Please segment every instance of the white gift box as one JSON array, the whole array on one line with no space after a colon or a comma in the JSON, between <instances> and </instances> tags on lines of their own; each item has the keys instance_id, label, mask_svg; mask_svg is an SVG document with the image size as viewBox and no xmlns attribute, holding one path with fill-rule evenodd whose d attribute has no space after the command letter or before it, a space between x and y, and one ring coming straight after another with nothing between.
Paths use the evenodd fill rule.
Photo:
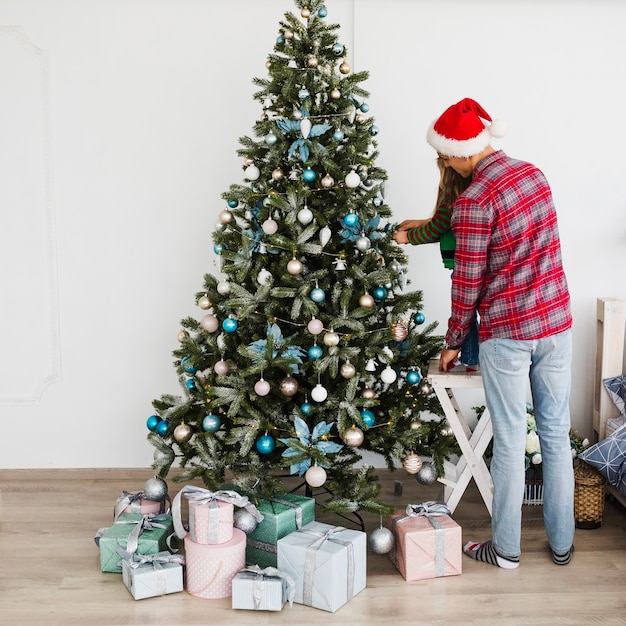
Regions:
<instances>
[{"instance_id":1,"label":"white gift box","mask_svg":"<svg viewBox=\"0 0 626 626\"><path fill-rule=\"evenodd\" d=\"M269 567L262 569L258 566L252 566L237 573L232 582L232 609L281 611L286 601L292 602L294 593L294 581L287 575L275 568Z\"/></svg>"},{"instance_id":2,"label":"white gift box","mask_svg":"<svg viewBox=\"0 0 626 626\"><path fill-rule=\"evenodd\" d=\"M122 579L126 587L136 600L183 591L183 576L182 557L165 551L152 555L134 555L134 559L139 560L122 559Z\"/></svg>"}]
</instances>

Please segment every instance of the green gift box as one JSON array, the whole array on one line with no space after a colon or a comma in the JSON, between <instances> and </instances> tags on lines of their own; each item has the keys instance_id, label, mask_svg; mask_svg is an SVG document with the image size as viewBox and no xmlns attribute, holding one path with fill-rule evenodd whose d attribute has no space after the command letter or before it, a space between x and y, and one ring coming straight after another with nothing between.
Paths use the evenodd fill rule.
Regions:
<instances>
[{"instance_id":1,"label":"green gift box","mask_svg":"<svg viewBox=\"0 0 626 626\"><path fill-rule=\"evenodd\" d=\"M277 544L278 540L299 529L303 526L315 520L315 499L290 493L286 494L278 494L271 500L262 500L257 507L264 517L253 532L248 535L246 549L246 562L250 564L256 564L262 567L277 567Z\"/></svg>"},{"instance_id":2,"label":"green gift box","mask_svg":"<svg viewBox=\"0 0 626 626\"><path fill-rule=\"evenodd\" d=\"M100 553L101 571L118 573L122 573L121 558L117 550L118 546L136 554L149 555L167 550L167 537L173 533L173 525L171 515L144 515L132 513L130 514L122 514L110 527L99 530L95 541L99 547Z\"/></svg>"}]
</instances>

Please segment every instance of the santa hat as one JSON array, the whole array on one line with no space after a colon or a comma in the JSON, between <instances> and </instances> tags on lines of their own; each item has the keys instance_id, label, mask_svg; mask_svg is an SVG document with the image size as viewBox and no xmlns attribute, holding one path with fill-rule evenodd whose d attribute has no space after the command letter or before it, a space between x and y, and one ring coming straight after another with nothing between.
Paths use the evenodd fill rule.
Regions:
<instances>
[{"instance_id":1,"label":"santa hat","mask_svg":"<svg viewBox=\"0 0 626 626\"><path fill-rule=\"evenodd\" d=\"M427 141L438 153L444 156L461 157L469 157L480 153L489 145L492 137L503 137L506 131L505 124L501 121L493 121L487 112L475 101L470 98L466 98L451 106L436 120L430 126L427 133Z\"/></svg>"}]
</instances>

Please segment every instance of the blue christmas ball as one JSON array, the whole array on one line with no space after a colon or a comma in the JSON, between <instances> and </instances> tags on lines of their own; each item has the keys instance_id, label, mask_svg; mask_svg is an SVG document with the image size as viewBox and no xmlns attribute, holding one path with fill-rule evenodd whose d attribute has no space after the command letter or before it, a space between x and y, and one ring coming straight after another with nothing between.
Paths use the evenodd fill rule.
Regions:
<instances>
[{"instance_id":1,"label":"blue christmas ball","mask_svg":"<svg viewBox=\"0 0 626 626\"><path fill-rule=\"evenodd\" d=\"M194 378L188 378L186 381L186 385L189 390L195 390L196 388L196 386Z\"/></svg>"},{"instance_id":2,"label":"blue christmas ball","mask_svg":"<svg viewBox=\"0 0 626 626\"><path fill-rule=\"evenodd\" d=\"M369 106L367 103L363 102L360 106L360 110L364 113L367 113L369 110Z\"/></svg>"},{"instance_id":3,"label":"blue christmas ball","mask_svg":"<svg viewBox=\"0 0 626 626\"><path fill-rule=\"evenodd\" d=\"M268 435L263 435L257 440L256 445L257 450L260 454L267 455L271 454L275 448L275 442L274 438Z\"/></svg>"},{"instance_id":4,"label":"blue christmas ball","mask_svg":"<svg viewBox=\"0 0 626 626\"><path fill-rule=\"evenodd\" d=\"M276 42L278 44L283 44L285 42L285 38L281 35L277 37Z\"/></svg>"},{"instance_id":5,"label":"blue christmas ball","mask_svg":"<svg viewBox=\"0 0 626 626\"><path fill-rule=\"evenodd\" d=\"M375 288L372 292L373 297L377 300L380 301L385 300L388 294L387 289L381 286Z\"/></svg>"},{"instance_id":6,"label":"blue christmas ball","mask_svg":"<svg viewBox=\"0 0 626 626\"><path fill-rule=\"evenodd\" d=\"M221 244L216 244L213 249L215 254L219 255L223 252L224 248L225 247Z\"/></svg>"},{"instance_id":7,"label":"blue christmas ball","mask_svg":"<svg viewBox=\"0 0 626 626\"><path fill-rule=\"evenodd\" d=\"M317 13L320 18L324 18L327 16L328 12L326 7L323 6L319 8Z\"/></svg>"},{"instance_id":8,"label":"blue christmas ball","mask_svg":"<svg viewBox=\"0 0 626 626\"><path fill-rule=\"evenodd\" d=\"M333 139L338 142L341 142L344 138L345 135L344 135L343 131L339 130L335 130L333 134Z\"/></svg>"},{"instance_id":9,"label":"blue christmas ball","mask_svg":"<svg viewBox=\"0 0 626 626\"><path fill-rule=\"evenodd\" d=\"M415 314L414 319L415 323L418 324L423 324L425 321L425 317L423 313L421 312L419 312Z\"/></svg>"},{"instance_id":10,"label":"blue christmas ball","mask_svg":"<svg viewBox=\"0 0 626 626\"><path fill-rule=\"evenodd\" d=\"M407 382L410 384L414 385L419 383L422 377L420 372L416 370L412 370L407 373Z\"/></svg>"},{"instance_id":11,"label":"blue christmas ball","mask_svg":"<svg viewBox=\"0 0 626 626\"><path fill-rule=\"evenodd\" d=\"M219 417L215 414L209 413L203 419L202 423L202 427L204 431L213 433L218 431L221 425L221 421Z\"/></svg>"},{"instance_id":12,"label":"blue christmas ball","mask_svg":"<svg viewBox=\"0 0 626 626\"><path fill-rule=\"evenodd\" d=\"M304 88L300 90L298 94L299 99L303 100L307 98L310 94L310 92L305 88Z\"/></svg>"},{"instance_id":13,"label":"blue christmas ball","mask_svg":"<svg viewBox=\"0 0 626 626\"><path fill-rule=\"evenodd\" d=\"M343 217L343 220L346 225L347 226L352 227L356 226L359 222L359 219L357 214L353 212L350 212Z\"/></svg>"},{"instance_id":14,"label":"blue christmas ball","mask_svg":"<svg viewBox=\"0 0 626 626\"><path fill-rule=\"evenodd\" d=\"M156 415L152 415L146 420L146 425L149 430L154 432L160 420L160 418Z\"/></svg>"},{"instance_id":15,"label":"blue christmas ball","mask_svg":"<svg viewBox=\"0 0 626 626\"><path fill-rule=\"evenodd\" d=\"M364 424L369 428L370 427L374 425L375 421L375 418L374 413L368 410L364 410L360 413Z\"/></svg>"},{"instance_id":16,"label":"blue christmas ball","mask_svg":"<svg viewBox=\"0 0 626 626\"><path fill-rule=\"evenodd\" d=\"M344 46L341 43L337 42L333 45L333 52L338 56L342 54L344 50Z\"/></svg>"},{"instance_id":17,"label":"blue christmas ball","mask_svg":"<svg viewBox=\"0 0 626 626\"><path fill-rule=\"evenodd\" d=\"M321 347L317 345L312 345L308 350L308 355L310 359L315 360L316 360L322 357L323 353L323 351Z\"/></svg>"},{"instance_id":18,"label":"blue christmas ball","mask_svg":"<svg viewBox=\"0 0 626 626\"><path fill-rule=\"evenodd\" d=\"M237 330L238 326L238 324L237 320L231 317L227 317L224 321L223 320L222 327L225 332L231 333Z\"/></svg>"},{"instance_id":19,"label":"blue christmas ball","mask_svg":"<svg viewBox=\"0 0 626 626\"><path fill-rule=\"evenodd\" d=\"M169 422L166 420L162 420L157 423L156 430L157 434L161 436L165 436L169 428Z\"/></svg>"},{"instance_id":20,"label":"blue christmas ball","mask_svg":"<svg viewBox=\"0 0 626 626\"><path fill-rule=\"evenodd\" d=\"M314 406L310 403L306 402L300 406L300 410L303 415L307 417L311 415L313 411Z\"/></svg>"},{"instance_id":21,"label":"blue christmas ball","mask_svg":"<svg viewBox=\"0 0 626 626\"><path fill-rule=\"evenodd\" d=\"M315 171L310 168L308 168L302 172L302 177L305 182L311 182L315 181L316 177L316 175Z\"/></svg>"},{"instance_id":22,"label":"blue christmas ball","mask_svg":"<svg viewBox=\"0 0 626 626\"><path fill-rule=\"evenodd\" d=\"M378 135L379 131L378 127L374 125L370 127L370 133L373 137L374 136Z\"/></svg>"},{"instance_id":23,"label":"blue christmas ball","mask_svg":"<svg viewBox=\"0 0 626 626\"><path fill-rule=\"evenodd\" d=\"M380 207L383 203L383 199L381 196L377 196L373 199L373 203L375 207Z\"/></svg>"},{"instance_id":24,"label":"blue christmas ball","mask_svg":"<svg viewBox=\"0 0 626 626\"><path fill-rule=\"evenodd\" d=\"M325 294L324 290L318 287L315 288L310 291L310 297L314 302L319 303L323 302L325 299Z\"/></svg>"},{"instance_id":25,"label":"blue christmas ball","mask_svg":"<svg viewBox=\"0 0 626 626\"><path fill-rule=\"evenodd\" d=\"M229 208L235 208L239 205L238 200L234 199L232 199L227 202Z\"/></svg>"},{"instance_id":26,"label":"blue christmas ball","mask_svg":"<svg viewBox=\"0 0 626 626\"><path fill-rule=\"evenodd\" d=\"M189 356L185 356L181 361L181 366L185 367L184 368L184 371L189 374L194 374L198 369L197 367L193 366L186 366L189 362L190 358Z\"/></svg>"}]
</instances>

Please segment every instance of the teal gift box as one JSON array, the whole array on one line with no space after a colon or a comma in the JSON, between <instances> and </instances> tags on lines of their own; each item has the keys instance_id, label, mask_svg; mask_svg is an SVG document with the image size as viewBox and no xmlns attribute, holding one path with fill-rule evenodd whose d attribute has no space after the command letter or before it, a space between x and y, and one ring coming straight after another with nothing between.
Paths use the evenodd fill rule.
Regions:
<instances>
[{"instance_id":1,"label":"teal gift box","mask_svg":"<svg viewBox=\"0 0 626 626\"><path fill-rule=\"evenodd\" d=\"M110 527L99 530L95 541L99 547L100 553L101 571L118 573L122 573L121 558L117 551L119 547L138 554L148 555L167 550L167 537L173 533L172 515L144 515L132 514L123 514Z\"/></svg>"},{"instance_id":2,"label":"teal gift box","mask_svg":"<svg viewBox=\"0 0 626 626\"><path fill-rule=\"evenodd\" d=\"M246 563L251 564L256 564L262 567L277 567L277 544L278 540L310 523L315 520L315 499L291 493L286 494L278 494L271 500L262 500L257 507L264 517L253 532L248 535L246 549Z\"/></svg>"}]
</instances>

